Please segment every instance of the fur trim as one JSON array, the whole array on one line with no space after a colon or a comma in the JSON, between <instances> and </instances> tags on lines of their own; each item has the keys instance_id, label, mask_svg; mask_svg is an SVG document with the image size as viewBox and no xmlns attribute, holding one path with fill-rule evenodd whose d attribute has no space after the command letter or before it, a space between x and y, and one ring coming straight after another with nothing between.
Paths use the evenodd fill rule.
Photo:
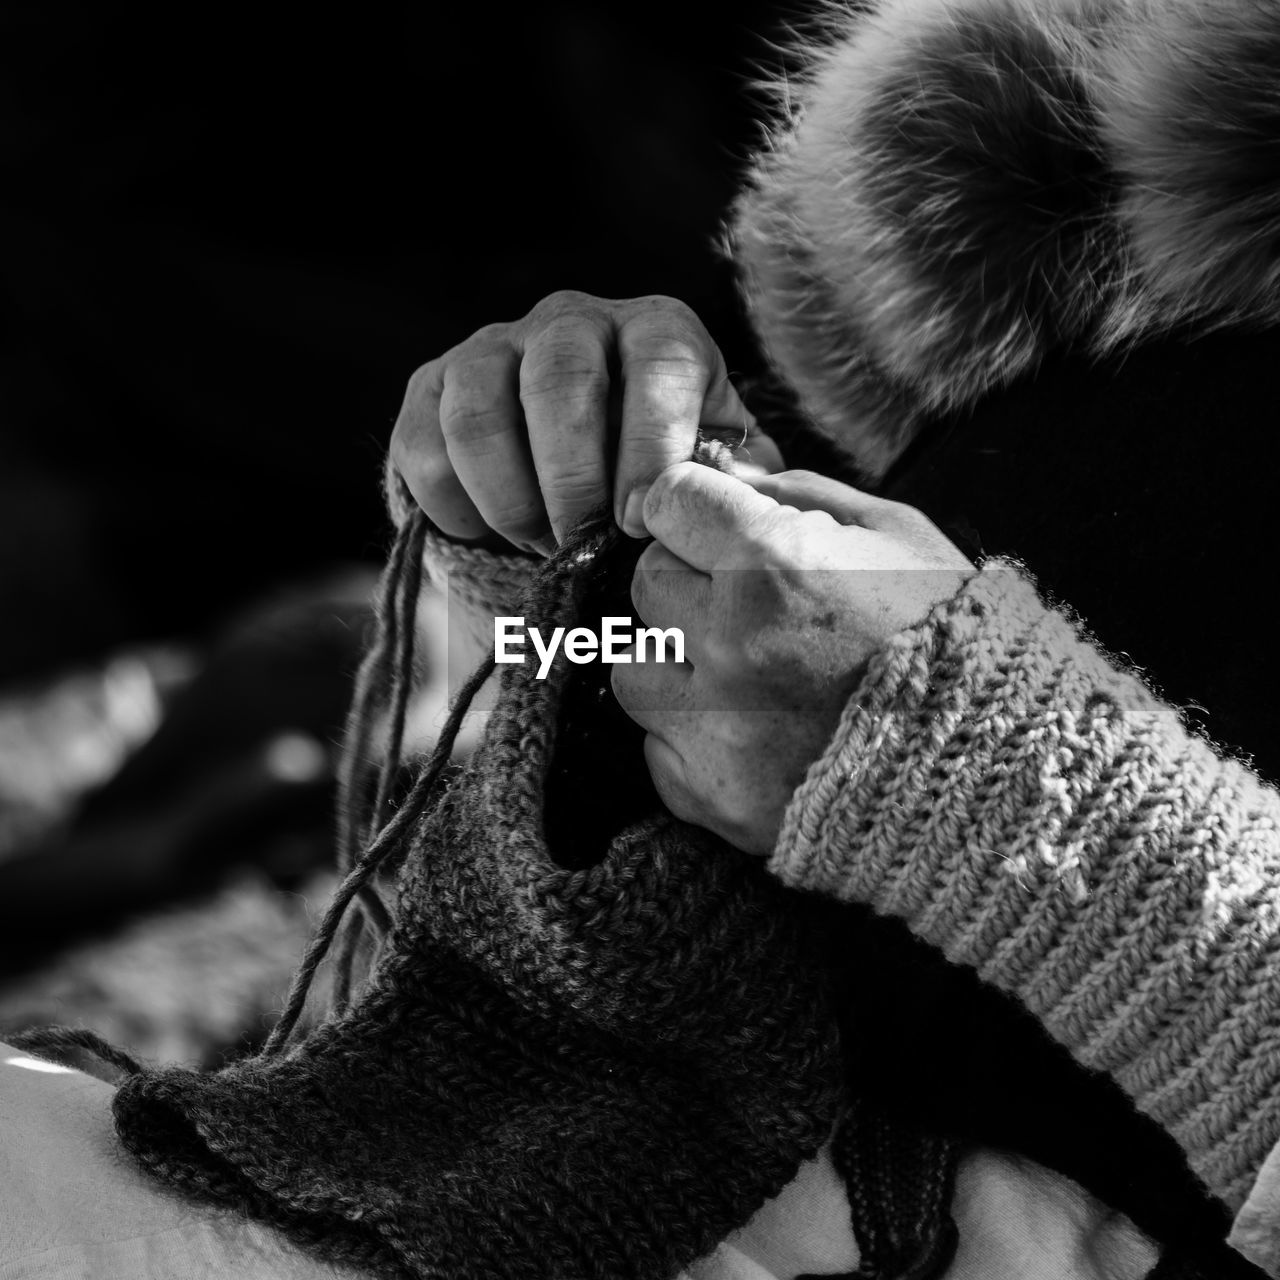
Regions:
<instances>
[{"instance_id":1,"label":"fur trim","mask_svg":"<svg viewBox=\"0 0 1280 1280\"><path fill-rule=\"evenodd\" d=\"M1103 355L1173 328L1280 320L1280 6L1272 0L883 0L854 14L839 11L824 37L800 49L805 68L757 161L732 223L732 249L765 349L821 427L851 450L871 481L882 476L928 416L970 405L990 389L1032 370L1049 350L1066 345Z\"/></svg>"}]
</instances>

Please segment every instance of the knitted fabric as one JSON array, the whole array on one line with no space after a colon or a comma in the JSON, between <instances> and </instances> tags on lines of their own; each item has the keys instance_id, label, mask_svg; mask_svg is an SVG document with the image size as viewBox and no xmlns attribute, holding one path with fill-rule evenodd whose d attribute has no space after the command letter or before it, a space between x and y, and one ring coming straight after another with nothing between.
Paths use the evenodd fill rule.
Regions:
<instances>
[{"instance_id":1,"label":"knitted fabric","mask_svg":"<svg viewBox=\"0 0 1280 1280\"><path fill-rule=\"evenodd\" d=\"M143 1166L164 1181L268 1219L328 1256L363 1263L381 1274L463 1277L667 1277L711 1249L784 1185L830 1134L841 1090L838 1043L818 972L778 889L756 864L666 814L641 787L632 799L613 795L614 830L562 822L554 803L588 806L601 742L584 751L563 739L566 706L589 728L601 675L560 658L542 682L532 665L504 667L497 704L466 770L433 802L396 817L403 865L396 888L395 923L364 993L283 1054L267 1052L209 1075L173 1068L135 1073L118 1090L113 1107L121 1139ZM529 624L544 627L598 624L606 535L600 522L539 574L524 605ZM597 848L558 848L546 831L602 834ZM637 747L608 731L614 754L625 756ZM574 787L563 771L575 759L584 767Z\"/></svg>"},{"instance_id":2,"label":"knitted fabric","mask_svg":"<svg viewBox=\"0 0 1280 1280\"><path fill-rule=\"evenodd\" d=\"M949 1213L959 1152L953 1143L898 1117L889 1117L863 1099L854 1099L839 1131L832 1151L836 1167L845 1180L850 1200L852 1223L860 1251L859 1276L872 1280L925 1280L945 1276L957 1246L957 1234ZM919 1224L934 1224L932 1232L922 1232Z\"/></svg>"},{"instance_id":3,"label":"knitted fabric","mask_svg":"<svg viewBox=\"0 0 1280 1280\"><path fill-rule=\"evenodd\" d=\"M1280 799L1241 763L1218 755L1135 677L1111 664L1063 613L1044 607L1031 583L1010 563L995 561L919 627L903 633L877 657L829 747L793 797L770 868L784 881L900 917L918 935L1021 1001L1080 1062L1108 1073L1177 1140L1208 1187L1235 1211L1280 1132L1280 906L1274 869L1280 861Z\"/></svg>"}]
</instances>

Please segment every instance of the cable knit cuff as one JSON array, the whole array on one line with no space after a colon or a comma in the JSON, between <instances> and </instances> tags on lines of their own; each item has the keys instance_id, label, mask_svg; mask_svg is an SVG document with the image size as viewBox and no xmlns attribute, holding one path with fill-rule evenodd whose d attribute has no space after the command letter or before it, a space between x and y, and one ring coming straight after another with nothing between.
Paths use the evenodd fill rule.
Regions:
<instances>
[{"instance_id":1,"label":"cable knit cuff","mask_svg":"<svg viewBox=\"0 0 1280 1280\"><path fill-rule=\"evenodd\" d=\"M1071 619L1041 603L1031 582L1010 562L992 561L921 625L900 635L876 657L824 756L812 767L788 808L770 868L789 885L872 905L1020 1000L1085 1064L1108 1073L1179 1141L1207 1185L1235 1210L1280 1132L1280 889L1280 798L1239 762L1221 757L1135 676L1112 665Z\"/></svg>"}]
</instances>

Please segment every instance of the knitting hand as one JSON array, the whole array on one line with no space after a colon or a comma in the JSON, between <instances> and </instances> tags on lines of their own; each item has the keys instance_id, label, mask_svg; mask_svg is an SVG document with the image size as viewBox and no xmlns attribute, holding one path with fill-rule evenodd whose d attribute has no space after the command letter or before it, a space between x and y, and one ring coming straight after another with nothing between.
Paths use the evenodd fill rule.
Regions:
<instances>
[{"instance_id":1,"label":"knitting hand","mask_svg":"<svg viewBox=\"0 0 1280 1280\"><path fill-rule=\"evenodd\" d=\"M647 626L683 630L686 662L635 661L613 667L613 688L624 710L646 730L647 765L662 799L677 816L711 829L747 853L771 853L788 800L831 737L871 655L894 634L921 621L934 605L953 595L974 568L922 513L806 471L742 480L693 463L680 463L663 472L648 491L642 514L654 541L642 555L632 584L633 605Z\"/></svg>"},{"instance_id":2,"label":"knitting hand","mask_svg":"<svg viewBox=\"0 0 1280 1280\"><path fill-rule=\"evenodd\" d=\"M640 495L628 509L628 499L668 465L691 455L698 427L724 430L759 471L775 471L782 465L776 446L757 428L729 380L722 354L694 313L675 299L657 296L615 302L565 290L543 299L522 321L490 325L412 375L391 441L391 457L418 503L445 534L462 540L498 536L525 550L548 552L581 515L611 498L619 525L641 537Z\"/></svg>"}]
</instances>

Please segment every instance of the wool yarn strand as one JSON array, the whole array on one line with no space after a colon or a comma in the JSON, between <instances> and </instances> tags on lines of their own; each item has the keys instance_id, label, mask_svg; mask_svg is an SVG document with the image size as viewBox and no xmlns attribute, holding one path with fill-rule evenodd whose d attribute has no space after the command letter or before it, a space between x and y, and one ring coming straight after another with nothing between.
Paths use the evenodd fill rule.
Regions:
<instances>
[{"instance_id":1,"label":"wool yarn strand","mask_svg":"<svg viewBox=\"0 0 1280 1280\"><path fill-rule=\"evenodd\" d=\"M385 811L400 766L407 710L412 690L417 607L421 590L423 550L429 521L417 508L398 533L377 593L375 639L370 651L373 661L360 666L343 755L346 771L339 798L340 832L338 855L340 872L349 873L356 860L358 848L367 843ZM334 967L331 1005L336 1013L348 1007L351 997L354 970L361 937L368 931L376 946L391 928L391 915L372 878L361 885L341 939ZM367 809L370 771L367 758L375 719L388 715L390 719L387 746L381 761L372 807Z\"/></svg>"},{"instance_id":2,"label":"wool yarn strand","mask_svg":"<svg viewBox=\"0 0 1280 1280\"><path fill-rule=\"evenodd\" d=\"M397 845L406 828L421 817L421 811L449 762L456 738L471 702L494 669L494 660L489 658L476 669L458 694L433 753L400 809L384 827L336 891L296 973L281 1016L264 1045L263 1056L272 1056L283 1051L300 1016L316 972L328 951L348 906L364 884L397 849Z\"/></svg>"}]
</instances>

